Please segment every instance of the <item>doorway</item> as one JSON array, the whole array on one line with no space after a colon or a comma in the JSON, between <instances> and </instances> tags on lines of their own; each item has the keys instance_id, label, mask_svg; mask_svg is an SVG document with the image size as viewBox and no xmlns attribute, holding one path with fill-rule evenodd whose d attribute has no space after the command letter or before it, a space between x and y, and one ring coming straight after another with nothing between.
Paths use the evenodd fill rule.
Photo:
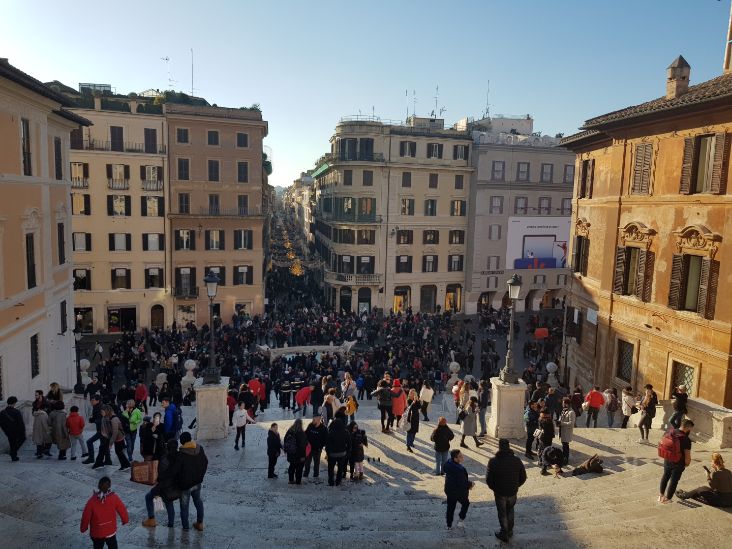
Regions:
<instances>
[{"instance_id":1,"label":"doorway","mask_svg":"<svg viewBox=\"0 0 732 549\"><path fill-rule=\"evenodd\" d=\"M460 284L451 284L447 286L446 290L445 303L445 310L450 311L454 313L460 312L461 308L462 289Z\"/></svg>"},{"instance_id":2,"label":"doorway","mask_svg":"<svg viewBox=\"0 0 732 549\"><path fill-rule=\"evenodd\" d=\"M152 330L164 329L165 325L164 310L164 306L157 304L151 307L150 318L150 326Z\"/></svg>"},{"instance_id":3,"label":"doorway","mask_svg":"<svg viewBox=\"0 0 732 549\"><path fill-rule=\"evenodd\" d=\"M136 331L136 307L120 307L118 308L108 308L107 329L108 333L119 333L125 331Z\"/></svg>"},{"instance_id":4,"label":"doorway","mask_svg":"<svg viewBox=\"0 0 732 549\"><path fill-rule=\"evenodd\" d=\"M351 288L347 287L342 287L340 290L340 310L347 313L351 313L351 304L352 292Z\"/></svg>"},{"instance_id":5,"label":"doorway","mask_svg":"<svg viewBox=\"0 0 732 549\"><path fill-rule=\"evenodd\" d=\"M399 286L394 288L393 309L394 313L404 312L410 307L411 293L411 288L408 286Z\"/></svg>"},{"instance_id":6,"label":"doorway","mask_svg":"<svg viewBox=\"0 0 732 549\"><path fill-rule=\"evenodd\" d=\"M420 287L420 312L425 313L430 313L430 314L435 312L436 302L437 289L435 285L425 285Z\"/></svg>"},{"instance_id":7,"label":"doorway","mask_svg":"<svg viewBox=\"0 0 732 549\"><path fill-rule=\"evenodd\" d=\"M360 288L358 291L358 311L359 315L364 313L369 314L371 307L371 288Z\"/></svg>"}]
</instances>

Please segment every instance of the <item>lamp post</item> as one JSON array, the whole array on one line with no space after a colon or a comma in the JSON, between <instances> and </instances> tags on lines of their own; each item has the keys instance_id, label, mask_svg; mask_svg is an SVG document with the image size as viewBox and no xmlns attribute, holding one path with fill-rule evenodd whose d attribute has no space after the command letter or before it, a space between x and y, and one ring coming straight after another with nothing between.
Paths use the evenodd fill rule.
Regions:
<instances>
[{"instance_id":1,"label":"lamp post","mask_svg":"<svg viewBox=\"0 0 732 549\"><path fill-rule=\"evenodd\" d=\"M220 381L220 373L216 365L215 344L215 334L213 306L213 301L216 296L219 279L215 273L210 272L203 278L206 285L206 289L209 300L210 322L210 339L209 362L209 366L204 372L203 384L218 384Z\"/></svg>"},{"instance_id":2,"label":"lamp post","mask_svg":"<svg viewBox=\"0 0 732 549\"><path fill-rule=\"evenodd\" d=\"M80 342L82 338L81 323L82 317L81 313L77 313L75 320L75 327L73 331L75 342L76 370L76 383L74 387L74 394L83 395L85 388L82 382L80 359Z\"/></svg>"},{"instance_id":3,"label":"lamp post","mask_svg":"<svg viewBox=\"0 0 732 549\"><path fill-rule=\"evenodd\" d=\"M516 273L507 281L509 297L511 300L511 308L509 332L507 345L506 360L505 366L501 371L499 377L502 382L509 384L514 384L518 383L518 376L513 369L513 362L512 351L514 335L514 323L515 305L519 295L521 287L521 279Z\"/></svg>"}]
</instances>

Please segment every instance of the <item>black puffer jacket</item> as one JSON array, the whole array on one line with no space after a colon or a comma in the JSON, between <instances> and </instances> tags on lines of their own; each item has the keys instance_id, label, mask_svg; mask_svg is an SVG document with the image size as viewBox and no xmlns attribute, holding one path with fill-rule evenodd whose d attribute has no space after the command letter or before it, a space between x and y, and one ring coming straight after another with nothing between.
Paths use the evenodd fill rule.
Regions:
<instances>
[{"instance_id":1,"label":"black puffer jacket","mask_svg":"<svg viewBox=\"0 0 732 549\"><path fill-rule=\"evenodd\" d=\"M326 447L326 451L329 457L342 457L348 455L350 448L350 436L343 421L339 417L333 420L328 428L328 434Z\"/></svg>"},{"instance_id":2,"label":"black puffer jacket","mask_svg":"<svg viewBox=\"0 0 732 549\"><path fill-rule=\"evenodd\" d=\"M431 435L431 439L434 443L434 450L440 452L446 452L450 450L450 441L454 438L454 434L448 425L438 425Z\"/></svg>"},{"instance_id":3,"label":"black puffer jacket","mask_svg":"<svg viewBox=\"0 0 732 549\"><path fill-rule=\"evenodd\" d=\"M203 481L208 465L208 460L203 449L200 445L196 444L195 446L190 446L184 445L180 447L176 462L178 487L183 490L190 488L199 484Z\"/></svg>"},{"instance_id":4,"label":"black puffer jacket","mask_svg":"<svg viewBox=\"0 0 732 549\"><path fill-rule=\"evenodd\" d=\"M489 460L486 472L486 482L489 488L496 494L500 496L515 496L519 487L525 483L527 477L524 465L519 458L515 456L511 450L499 450L494 457Z\"/></svg>"}]
</instances>

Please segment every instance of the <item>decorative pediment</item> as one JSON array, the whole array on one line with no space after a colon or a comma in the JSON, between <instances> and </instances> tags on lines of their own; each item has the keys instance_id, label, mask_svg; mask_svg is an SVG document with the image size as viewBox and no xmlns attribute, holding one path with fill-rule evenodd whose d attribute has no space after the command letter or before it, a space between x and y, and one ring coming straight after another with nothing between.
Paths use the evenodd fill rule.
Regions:
<instances>
[{"instance_id":1,"label":"decorative pediment","mask_svg":"<svg viewBox=\"0 0 732 549\"><path fill-rule=\"evenodd\" d=\"M575 225L575 235L580 236L589 237L589 231L591 224L587 219L583 217L584 218L578 218Z\"/></svg>"},{"instance_id":2,"label":"decorative pediment","mask_svg":"<svg viewBox=\"0 0 732 549\"><path fill-rule=\"evenodd\" d=\"M673 233L676 237L676 246L679 253L690 252L704 252L713 260L719 248L719 243L722 239L721 235L711 232L705 225L691 225Z\"/></svg>"},{"instance_id":3,"label":"decorative pediment","mask_svg":"<svg viewBox=\"0 0 732 549\"><path fill-rule=\"evenodd\" d=\"M39 208L28 208L22 218L21 228L25 232L31 232L39 229L41 225L41 214Z\"/></svg>"},{"instance_id":4,"label":"decorative pediment","mask_svg":"<svg viewBox=\"0 0 732 549\"><path fill-rule=\"evenodd\" d=\"M640 245L648 249L652 243L652 239L656 232L655 230L648 227L644 224L639 222L630 222L620 229L620 240L624 246L635 243Z\"/></svg>"}]
</instances>

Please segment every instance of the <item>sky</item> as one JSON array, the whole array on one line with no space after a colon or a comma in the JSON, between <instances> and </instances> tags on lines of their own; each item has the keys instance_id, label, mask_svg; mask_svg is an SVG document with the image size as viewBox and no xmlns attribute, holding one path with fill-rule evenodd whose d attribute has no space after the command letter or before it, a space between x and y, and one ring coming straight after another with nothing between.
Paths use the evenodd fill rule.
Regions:
<instances>
[{"instance_id":1,"label":"sky","mask_svg":"<svg viewBox=\"0 0 732 549\"><path fill-rule=\"evenodd\" d=\"M264 143L272 148L273 172L269 183L286 187L329 149L329 140L340 117L360 114L404 121L407 111L426 116L435 108L436 87L440 88L437 103L448 126L465 116L481 117L488 105L491 115L533 115L537 132L571 134L588 118L664 95L666 67L681 53L691 66L691 84L720 75L732 0L308 0L179 0L175 2L113 3L84 0L0 0L0 57L42 81L59 80L75 88L80 82L109 83L121 94L153 88L191 91L191 52L193 48L193 92L220 106L236 107L260 104L270 132Z\"/></svg>"}]
</instances>

